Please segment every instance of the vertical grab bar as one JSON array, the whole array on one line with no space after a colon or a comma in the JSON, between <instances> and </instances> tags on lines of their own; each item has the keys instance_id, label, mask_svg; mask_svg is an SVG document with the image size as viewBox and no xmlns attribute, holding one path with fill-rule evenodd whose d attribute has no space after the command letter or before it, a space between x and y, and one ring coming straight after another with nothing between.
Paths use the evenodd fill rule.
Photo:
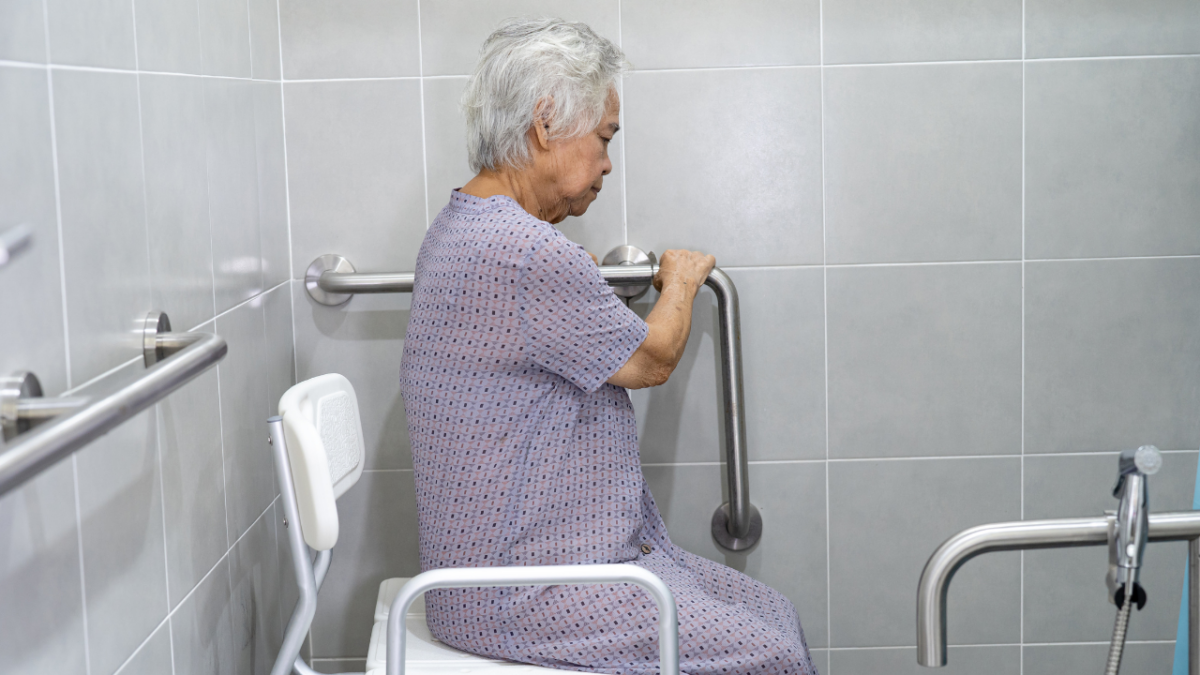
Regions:
<instances>
[{"instance_id":1,"label":"vertical grab bar","mask_svg":"<svg viewBox=\"0 0 1200 675\"><path fill-rule=\"evenodd\" d=\"M722 547L731 551L744 551L758 542L762 531L761 516L750 500L740 328L740 315L737 291L732 279L721 269L715 267L704 283L714 291L717 298L726 448L727 482L729 501L716 508L711 521L712 537ZM305 281L309 295L318 303L334 306L342 304L358 293L393 293L412 292L415 282L415 273L357 273L351 263L340 255L323 255L315 260L307 270ZM651 283L658 269L656 264L644 264L599 266L600 275L612 286L644 286Z\"/></svg>"}]
</instances>

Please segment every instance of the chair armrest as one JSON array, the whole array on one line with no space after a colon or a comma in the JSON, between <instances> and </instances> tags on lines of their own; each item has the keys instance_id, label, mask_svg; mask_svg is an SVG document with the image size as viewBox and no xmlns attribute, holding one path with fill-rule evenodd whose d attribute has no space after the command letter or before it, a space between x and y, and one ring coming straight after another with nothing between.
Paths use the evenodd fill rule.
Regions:
<instances>
[{"instance_id":1,"label":"chair armrest","mask_svg":"<svg viewBox=\"0 0 1200 675\"><path fill-rule=\"evenodd\" d=\"M387 660L386 675L403 675L406 637L405 618L412 602L428 590L443 588L556 585L567 583L633 583L650 593L659 610L660 671L662 675L679 675L677 608L671 590L659 577L643 568L628 564L598 564L594 565L571 565L432 569L413 577L399 592L393 601L389 613L387 631Z\"/></svg>"}]
</instances>

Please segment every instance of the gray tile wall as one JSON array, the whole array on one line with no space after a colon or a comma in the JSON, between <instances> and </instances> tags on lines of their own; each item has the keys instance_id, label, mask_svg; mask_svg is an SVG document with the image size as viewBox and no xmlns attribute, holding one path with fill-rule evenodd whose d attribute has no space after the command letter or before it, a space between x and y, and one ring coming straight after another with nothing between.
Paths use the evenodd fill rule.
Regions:
<instances>
[{"instance_id":1,"label":"gray tile wall","mask_svg":"<svg viewBox=\"0 0 1200 675\"><path fill-rule=\"evenodd\" d=\"M645 470L676 542L776 586L796 602L822 672L850 675L915 671L913 590L923 562L941 540L963 527L990 521L1098 513L1114 504L1108 494L1116 450L1150 441L1171 452L1154 484L1156 508L1186 508L1200 440L1200 116L1200 17L1192 3L1049 0L743 2L629 2L413 0L387 6L284 0L283 65L296 278L317 254L340 252L364 270L410 270L424 226L468 178L458 100L480 41L504 16L552 14L583 21L621 43L636 69L623 82L623 126L601 198L585 217L561 225L566 234L599 255L624 242L653 250L689 246L712 251L738 284L742 305L753 497L765 520L764 541L747 555L723 555L710 540L707 523L721 491L720 407L713 298L702 294L682 365L663 388L634 392ZM362 390L370 453L367 494L353 499L388 511L391 525L347 534L357 575L347 565L319 611L312 647L324 668L364 657L370 598L379 575L414 572L410 460L396 375L408 298L363 296L338 309L314 305L297 285L295 312L298 377L340 370ZM1111 616L1103 597L1103 551L991 556L964 567L951 594L951 671L968 673L1088 672ZM1157 673L1168 668L1181 558L1177 547L1155 546L1152 607L1135 618L1132 660ZM397 481L391 501L377 491ZM654 293L633 306L648 312Z\"/></svg>"},{"instance_id":2,"label":"gray tile wall","mask_svg":"<svg viewBox=\"0 0 1200 675\"><path fill-rule=\"evenodd\" d=\"M0 272L0 371L33 370L49 395L117 388L143 371L133 322L152 309L167 311L176 330L216 331L228 341L229 354L219 365L0 501L0 673L85 675L195 673L266 674L282 638L284 618L276 491L263 421L295 375L290 254L278 13L275 0L0 0L0 88L0 230L23 221L34 227L34 246Z\"/></svg>"},{"instance_id":3,"label":"gray tile wall","mask_svg":"<svg viewBox=\"0 0 1200 675\"><path fill-rule=\"evenodd\" d=\"M365 655L375 586L382 577L417 572L412 466L396 377L409 299L367 295L335 309L309 302L299 279L321 253L346 254L361 271L410 270L427 223L468 175L456 102L480 41L504 16L553 14L580 20L621 43L636 69L623 83L624 125L601 200L563 231L599 255L618 244L709 249L737 281L742 302L753 499L764 515L765 540L748 554L723 555L707 535L708 515L722 498L713 299L701 296L686 357L667 386L635 393L646 473L676 542L778 587L795 602L823 674L915 673L912 594L924 558L949 533L986 521L1095 514L1114 503L1108 493L1116 450L1149 441L1168 451L1164 471L1151 480L1155 508L1186 508L1200 440L1200 122L1200 15L1193 3L1047 0L743 2L529 0L271 1L112 0L75 9L76 0L3 0L0 12L0 108L0 156L0 214L35 224L39 245L16 265L26 292L0 296L0 311L26 318L26 330L0 325L4 368L36 368L54 394L116 366L130 354L117 319L152 302L228 337L231 357L115 440L85 451L0 503L13 535L0 586L18 594L56 584L31 617L0 614L0 652L17 654L17 672L150 671L173 654L175 672L260 672L281 629L244 609L287 617L295 592L272 572L282 554L257 404L267 408L294 379L341 371L359 388L369 449L364 481L342 501L347 524L310 639L318 668L357 667ZM951 673L1098 672L1112 609L1104 602L1102 550L997 555L968 563L950 595ZM1134 619L1128 667L1151 673L1169 669L1183 558L1175 546L1153 546L1146 577L1152 604ZM131 542L120 560L99 550L107 540ZM129 625L104 626L107 614L131 611ZM129 590L132 568L155 588Z\"/></svg>"}]
</instances>

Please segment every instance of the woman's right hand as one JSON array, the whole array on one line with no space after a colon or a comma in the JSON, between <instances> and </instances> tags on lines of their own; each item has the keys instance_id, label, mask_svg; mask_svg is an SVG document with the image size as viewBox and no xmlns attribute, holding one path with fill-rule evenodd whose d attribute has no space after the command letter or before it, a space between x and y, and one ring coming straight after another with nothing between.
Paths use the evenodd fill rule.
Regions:
<instances>
[{"instance_id":1,"label":"woman's right hand","mask_svg":"<svg viewBox=\"0 0 1200 675\"><path fill-rule=\"evenodd\" d=\"M701 252L678 249L664 252L659 262L659 269L653 280L654 288L661 293L664 288L677 284L683 284L693 295L698 292L700 286L705 282L715 265L715 256Z\"/></svg>"}]
</instances>

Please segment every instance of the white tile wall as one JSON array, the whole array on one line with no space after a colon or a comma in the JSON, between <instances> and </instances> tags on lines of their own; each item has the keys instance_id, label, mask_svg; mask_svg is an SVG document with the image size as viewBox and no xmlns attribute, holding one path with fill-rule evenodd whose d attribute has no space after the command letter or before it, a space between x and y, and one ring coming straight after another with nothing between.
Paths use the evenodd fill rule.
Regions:
<instances>
[{"instance_id":1,"label":"white tile wall","mask_svg":"<svg viewBox=\"0 0 1200 675\"><path fill-rule=\"evenodd\" d=\"M345 501L349 521L311 639L320 667L354 665L365 654L368 609L380 576L416 572L415 508L397 376L408 298L362 297L339 309L313 306L297 280L315 255L340 252L364 270L410 270L427 223L468 175L455 103L481 38L505 16L551 13L585 21L622 44L637 70L624 82L624 130L600 204L563 230L599 255L617 244L711 249L742 290L753 486L767 526L763 545L746 556L721 557L708 539L705 513L721 498L710 306L699 302L696 344L670 384L638 395L647 473L676 540L777 586L796 602L821 672L849 675L914 671L911 595L919 566L940 537L975 522L1103 509L1115 450L1148 440L1170 449L1161 505L1184 506L1200 440L1195 397L1200 365L1197 228L1200 161L1193 103L1200 94L1200 15L1189 3L1046 0L752 2L747 4L552 0L138 1L8 0L0 4L0 117L0 193L0 227L29 220L38 240L29 254L1 272L20 292L0 294L0 344L0 366L35 369L55 394L136 358L128 323L157 304L182 328L217 329L232 347L222 365L128 428L0 501L2 597L38 597L37 612L0 611L0 673L206 672L260 672L270 660L293 602L261 421L294 378L343 371L359 388L371 450L363 485ZM1069 603L1103 587L1067 555L999 556L964 567L951 600L951 672L1093 673L1102 655L1098 629L1066 630ZM1179 581L1166 573L1149 592L1162 604L1137 628L1128 663L1160 673L1170 664L1170 616ZM1094 602L1078 609L1108 621Z\"/></svg>"}]
</instances>

